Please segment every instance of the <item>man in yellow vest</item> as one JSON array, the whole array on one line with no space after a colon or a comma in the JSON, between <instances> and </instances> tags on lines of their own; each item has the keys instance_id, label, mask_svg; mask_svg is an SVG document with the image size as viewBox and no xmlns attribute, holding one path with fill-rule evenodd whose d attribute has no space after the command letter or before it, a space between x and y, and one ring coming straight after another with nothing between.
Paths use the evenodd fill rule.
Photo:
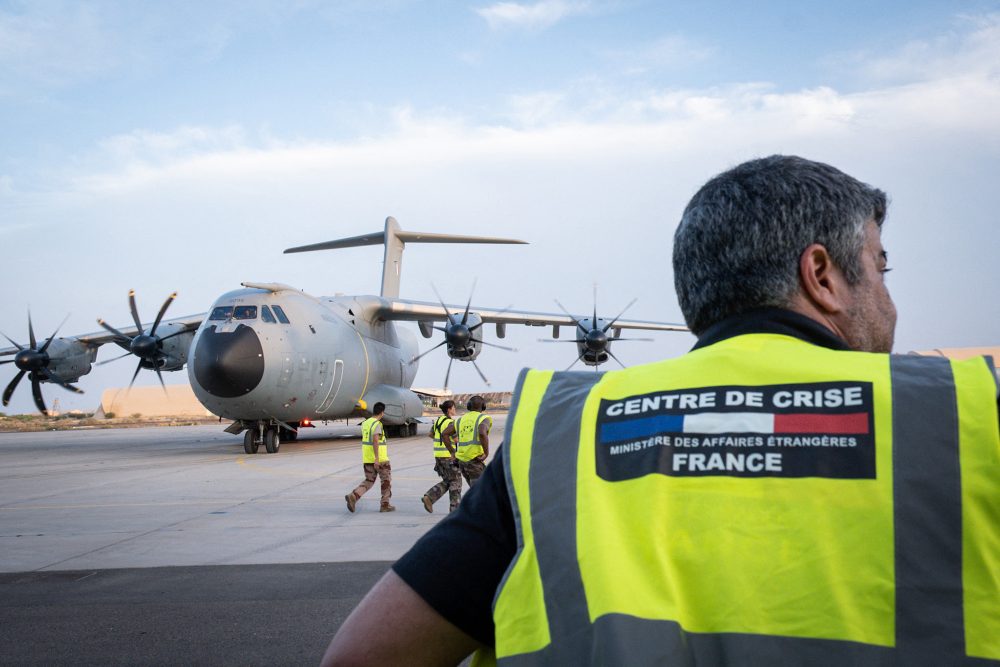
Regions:
<instances>
[{"instance_id":1,"label":"man in yellow vest","mask_svg":"<svg viewBox=\"0 0 1000 667\"><path fill-rule=\"evenodd\" d=\"M437 418L431 429L430 436L433 440L434 466L435 471L443 480L430 488L420 500L428 513L433 512L433 505L447 490L450 500L449 513L457 510L461 497L461 478L456 457L457 449L452 439L455 433L454 418L456 413L455 402L448 399L439 405L443 414Z\"/></svg>"},{"instance_id":2,"label":"man in yellow vest","mask_svg":"<svg viewBox=\"0 0 1000 667\"><path fill-rule=\"evenodd\" d=\"M963 360L890 355L897 313L886 288L887 255L879 238L887 207L886 194L828 165L790 156L773 156L742 164L708 181L687 205L674 237L674 279L681 310L698 343L681 358L601 374L521 372L500 453L454 515L427 533L382 579L341 628L324 656L328 665L359 656L378 663L449 664L479 647L479 658L504 664L783 665L955 665L1000 663L1000 443L996 370L987 358ZM358 639L392 626L392 639L372 655ZM455 579L464 582L461 600L437 592ZM461 552L443 573L430 554Z\"/></svg>"},{"instance_id":3,"label":"man in yellow vest","mask_svg":"<svg viewBox=\"0 0 1000 667\"><path fill-rule=\"evenodd\" d=\"M384 415L385 404L377 401L372 407L372 415L362 423L362 447L364 479L356 488L345 496L347 507L350 512L355 513L357 502L364 493L372 488L377 475L381 482L381 497L380 512L393 512L396 508L390 503L391 493L391 467L381 421Z\"/></svg>"},{"instance_id":4,"label":"man in yellow vest","mask_svg":"<svg viewBox=\"0 0 1000 667\"><path fill-rule=\"evenodd\" d=\"M457 458L460 472L471 488L481 476L485 468L485 462L489 454L489 433L492 426L492 417L484 413L486 405L483 396L475 395L468 400L466 407L468 411L455 422L455 430L457 434L458 444Z\"/></svg>"}]
</instances>

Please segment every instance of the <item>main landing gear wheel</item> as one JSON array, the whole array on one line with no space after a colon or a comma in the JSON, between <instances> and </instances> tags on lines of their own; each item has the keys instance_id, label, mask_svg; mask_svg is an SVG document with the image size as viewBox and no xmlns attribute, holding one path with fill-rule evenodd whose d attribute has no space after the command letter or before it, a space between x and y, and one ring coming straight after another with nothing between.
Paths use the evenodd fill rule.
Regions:
<instances>
[{"instance_id":1,"label":"main landing gear wheel","mask_svg":"<svg viewBox=\"0 0 1000 667\"><path fill-rule=\"evenodd\" d=\"M417 434L417 425L415 422L407 425L408 435L411 436L416 436Z\"/></svg>"},{"instance_id":2,"label":"main landing gear wheel","mask_svg":"<svg viewBox=\"0 0 1000 667\"><path fill-rule=\"evenodd\" d=\"M259 431L255 428L250 428L245 431L244 438L244 450L246 454L253 454L257 453L259 446Z\"/></svg>"},{"instance_id":3,"label":"main landing gear wheel","mask_svg":"<svg viewBox=\"0 0 1000 667\"><path fill-rule=\"evenodd\" d=\"M276 427L268 427L264 434L264 443L266 451L270 454L277 453L279 449L281 440L278 428Z\"/></svg>"}]
</instances>

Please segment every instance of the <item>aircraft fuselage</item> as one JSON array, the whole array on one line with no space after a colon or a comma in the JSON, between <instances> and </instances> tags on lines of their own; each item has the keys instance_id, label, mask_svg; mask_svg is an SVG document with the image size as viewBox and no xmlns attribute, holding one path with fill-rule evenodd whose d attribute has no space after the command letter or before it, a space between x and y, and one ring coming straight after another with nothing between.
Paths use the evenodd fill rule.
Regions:
<instances>
[{"instance_id":1,"label":"aircraft fuselage","mask_svg":"<svg viewBox=\"0 0 1000 667\"><path fill-rule=\"evenodd\" d=\"M192 340L188 371L191 386L200 402L216 415L235 420L277 420L288 423L350 416L368 394L378 394L370 403L386 394L408 405L394 406L398 424L419 415L411 414L420 400L409 391L418 367L408 362L417 354L416 336L383 320L364 318L379 297L313 297L297 290L247 288L226 293L217 299Z\"/></svg>"}]
</instances>

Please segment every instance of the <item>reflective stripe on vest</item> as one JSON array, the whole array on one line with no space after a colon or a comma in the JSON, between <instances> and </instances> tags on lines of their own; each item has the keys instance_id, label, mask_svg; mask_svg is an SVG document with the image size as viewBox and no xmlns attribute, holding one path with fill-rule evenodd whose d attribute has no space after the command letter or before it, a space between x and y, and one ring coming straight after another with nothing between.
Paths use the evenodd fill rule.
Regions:
<instances>
[{"instance_id":1,"label":"reflective stripe on vest","mask_svg":"<svg viewBox=\"0 0 1000 667\"><path fill-rule=\"evenodd\" d=\"M450 458L452 455L443 442L443 433L454 420L446 415L438 416L432 428L434 454L435 458ZM452 443L454 448L454 437Z\"/></svg>"},{"instance_id":2,"label":"reflective stripe on vest","mask_svg":"<svg viewBox=\"0 0 1000 667\"><path fill-rule=\"evenodd\" d=\"M374 463L375 461L372 439L372 433L376 424L381 425L381 421L371 416L362 423L362 445L363 463ZM378 453L380 463L389 462L386 443L386 438L384 432L380 429L378 433L379 437Z\"/></svg>"},{"instance_id":3,"label":"reflective stripe on vest","mask_svg":"<svg viewBox=\"0 0 1000 667\"><path fill-rule=\"evenodd\" d=\"M484 421L488 424L487 433L492 425L492 416L474 411L470 411L455 420L456 438L458 442L457 457L459 461L470 461L484 454L480 438L480 426Z\"/></svg>"},{"instance_id":4,"label":"reflective stripe on vest","mask_svg":"<svg viewBox=\"0 0 1000 667\"><path fill-rule=\"evenodd\" d=\"M848 374L868 368L878 387L874 423L881 427L879 480L795 478L674 477L652 474L637 480L605 482L592 473L594 437L580 432L583 422L592 430L597 401L604 394L594 373L521 372L502 448L519 547L495 598L496 651L500 664L822 664L985 664L976 658L1000 660L1000 527L1000 437L997 433L996 378L986 379L982 359L959 362L929 358L867 355L824 359L847 359ZM829 546L823 542L799 550L788 526L775 525L763 535L740 535L739 527L698 524L699 515L710 507L671 508L692 517L675 535L657 514L657 502L669 502L673 495L635 495L640 491L703 489L708 504L718 490L749 488L782 499L785 492L820 490L836 506L838 493L878 501L865 511L883 515L888 529L876 535L831 534L827 542L847 542L875 562L888 553L885 573L874 565L877 586L859 592L857 583L873 576L871 572L853 574L824 564ZM712 566L721 552L698 551L704 539L724 544L731 530L735 547L753 546L775 562L776 571L759 573L764 585L802 563L803 571L846 576L821 582L834 597L843 594L849 608L856 599L863 609L847 609L862 627L846 624L848 636L793 635L797 622L834 625L843 619L777 615L774 631L694 631L712 594ZM636 536L617 526L614 508L580 504L579 486L612 488L652 535L631 551L623 546ZM735 589L721 624L737 628L749 618L775 613L765 600L745 599ZM644 609L629 614L628 601L638 582L663 596L660 618ZM593 554L594 540L603 540L622 553L622 568L609 567ZM607 614L600 608L601 589L622 589L623 610ZM868 617L884 620L887 637L882 643L854 639L874 631L863 626ZM756 559L744 550L720 554L732 570ZM781 357L810 356L803 343L784 341ZM704 563L704 576L672 581L669 575L680 571L700 572ZM674 552L689 559L680 570L669 559ZM752 348L766 335L740 337ZM761 379L786 379L781 367ZM794 598L796 591L777 591L775 600ZM827 608L805 595L804 608ZM827 522L822 513L801 520ZM826 351L815 356L861 354ZM709 346L702 359L719 356ZM589 540L590 549L580 552L580 542ZM659 376L670 378L665 361ZM578 553L587 554L585 569Z\"/></svg>"}]
</instances>

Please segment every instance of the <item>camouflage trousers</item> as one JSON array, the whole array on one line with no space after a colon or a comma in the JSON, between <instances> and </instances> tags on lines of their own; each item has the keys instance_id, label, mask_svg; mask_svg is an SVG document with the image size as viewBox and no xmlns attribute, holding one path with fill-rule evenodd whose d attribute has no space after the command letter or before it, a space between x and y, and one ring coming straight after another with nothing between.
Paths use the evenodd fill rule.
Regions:
<instances>
[{"instance_id":1,"label":"camouflage trousers","mask_svg":"<svg viewBox=\"0 0 1000 667\"><path fill-rule=\"evenodd\" d=\"M462 479L456 462L449 458L435 458L434 470L443 480L429 489L425 494L430 500L432 504L442 497L447 490L449 494L449 511L454 511L458 506L461 498L462 484Z\"/></svg>"},{"instance_id":2,"label":"camouflage trousers","mask_svg":"<svg viewBox=\"0 0 1000 667\"><path fill-rule=\"evenodd\" d=\"M372 463L363 463L365 479L354 489L353 493L356 499L359 499L364 493L372 488L377 477L381 479L381 506L387 506L391 497L391 467L390 462L385 462L377 465Z\"/></svg>"},{"instance_id":3,"label":"camouflage trousers","mask_svg":"<svg viewBox=\"0 0 1000 667\"><path fill-rule=\"evenodd\" d=\"M459 461L459 469L462 475L468 483L471 488L484 472L485 466L485 462L474 459L469 461Z\"/></svg>"}]
</instances>

